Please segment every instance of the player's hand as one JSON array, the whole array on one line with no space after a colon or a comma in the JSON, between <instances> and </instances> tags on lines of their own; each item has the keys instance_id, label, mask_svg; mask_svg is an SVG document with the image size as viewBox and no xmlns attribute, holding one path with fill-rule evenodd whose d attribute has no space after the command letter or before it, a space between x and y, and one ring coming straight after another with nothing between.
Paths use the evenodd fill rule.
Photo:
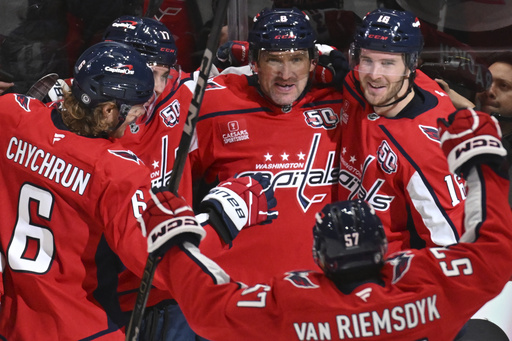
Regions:
<instances>
[{"instance_id":1,"label":"player's hand","mask_svg":"<svg viewBox=\"0 0 512 341\"><path fill-rule=\"evenodd\" d=\"M266 224L271 223L273 219L277 218L278 212L270 210L275 207L277 202L274 196L274 192L270 184L269 180L260 173L254 175L228 179L212 189L209 193L202 201L200 205L200 210L209 214L210 225L214 228L225 243L229 244L237 235L242 228L260 224Z\"/></svg>"},{"instance_id":2,"label":"player's hand","mask_svg":"<svg viewBox=\"0 0 512 341\"><path fill-rule=\"evenodd\" d=\"M343 53L330 45L320 44L315 44L318 52L318 63L314 73L314 82L319 85L327 85L341 88L344 77L349 71L349 64Z\"/></svg>"},{"instance_id":3,"label":"player's hand","mask_svg":"<svg viewBox=\"0 0 512 341\"><path fill-rule=\"evenodd\" d=\"M460 176L465 177L472 166L479 164L487 164L493 166L499 166L503 162L503 158L507 153L503 147L501 141L501 131L497 120L486 113L480 112L469 108L467 109L461 109L449 115L448 120L441 118L437 120L438 124L440 140L442 149L447 158L450 171Z\"/></svg>"},{"instance_id":4,"label":"player's hand","mask_svg":"<svg viewBox=\"0 0 512 341\"><path fill-rule=\"evenodd\" d=\"M0 95L2 94L11 87L15 85L14 84L13 82L8 82L0 81Z\"/></svg>"},{"instance_id":5,"label":"player's hand","mask_svg":"<svg viewBox=\"0 0 512 341\"><path fill-rule=\"evenodd\" d=\"M228 41L222 45L217 49L216 56L214 63L216 67L222 70L232 66L235 67L241 66L248 65L249 59L249 43L245 41Z\"/></svg>"},{"instance_id":6,"label":"player's hand","mask_svg":"<svg viewBox=\"0 0 512 341\"><path fill-rule=\"evenodd\" d=\"M168 191L162 191L155 193L151 190L151 199L147 202L147 207L144 211L140 220L144 236L147 232L148 253L152 253L156 252L161 256L172 246L184 241L190 241L198 245L199 241L207 234L197 221L192 210L183 198L178 197Z\"/></svg>"}]
</instances>

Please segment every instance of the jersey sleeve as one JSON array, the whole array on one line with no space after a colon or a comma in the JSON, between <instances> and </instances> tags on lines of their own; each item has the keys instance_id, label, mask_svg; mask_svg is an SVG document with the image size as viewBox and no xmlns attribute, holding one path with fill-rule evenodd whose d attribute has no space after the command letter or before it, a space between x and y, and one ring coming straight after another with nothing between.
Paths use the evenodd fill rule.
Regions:
<instances>
[{"instance_id":1,"label":"jersey sleeve","mask_svg":"<svg viewBox=\"0 0 512 341\"><path fill-rule=\"evenodd\" d=\"M451 323L457 324L470 318L482 306L488 301L498 295L512 275L510 260L512 256L512 229L510 225L512 214L508 206L505 188L508 186L508 181L497 174L487 166L475 167L468 177L468 197L465 203L466 216L464 220L465 232L461 238L460 243L444 247L434 247L422 250L420 256L413 260L414 271L406 281L410 283L422 282L424 286L442 287L443 291L438 293L438 300L442 317L447 325ZM398 281L397 286L404 284Z\"/></svg>"},{"instance_id":2,"label":"jersey sleeve","mask_svg":"<svg viewBox=\"0 0 512 341\"><path fill-rule=\"evenodd\" d=\"M127 160L122 157L107 155L102 159L106 160L102 166L97 168L99 172L104 171L106 181L104 185L104 192L98 204L100 218L104 223L105 228L104 232L107 242L114 252L118 255L125 266L136 275L142 275L147 257L147 241L137 219L141 217L143 212L150 197L150 192L149 170L141 163L137 163L138 158L133 155L133 159ZM123 174L116 173L122 169Z\"/></svg>"},{"instance_id":3,"label":"jersey sleeve","mask_svg":"<svg viewBox=\"0 0 512 341\"><path fill-rule=\"evenodd\" d=\"M202 336L212 340L238 340L242 339L253 340L261 339L269 335L280 335L279 328L280 312L273 297L272 284L259 284L249 287L241 283L234 282L218 265L200 253L199 249L188 242L179 247L174 247L164 258L157 271L165 272L164 276L168 276L167 282L173 295L176 299L192 329Z\"/></svg>"}]
</instances>

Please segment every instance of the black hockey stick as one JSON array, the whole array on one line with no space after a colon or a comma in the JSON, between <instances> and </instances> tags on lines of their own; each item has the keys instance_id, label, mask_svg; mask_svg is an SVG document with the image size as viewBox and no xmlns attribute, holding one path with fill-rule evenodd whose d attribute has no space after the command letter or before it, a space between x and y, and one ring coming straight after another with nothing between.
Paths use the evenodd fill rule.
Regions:
<instances>
[{"instance_id":1,"label":"black hockey stick","mask_svg":"<svg viewBox=\"0 0 512 341\"><path fill-rule=\"evenodd\" d=\"M144 12L144 17L152 17L156 15L163 1L164 0L150 0L148 4L148 6L145 13Z\"/></svg>"},{"instance_id":2,"label":"black hockey stick","mask_svg":"<svg viewBox=\"0 0 512 341\"><path fill-rule=\"evenodd\" d=\"M220 0L217 8L215 12L211 31L203 56L199 71L199 75L187 116L173 168L169 182L168 189L175 194L177 194L180 181L188 154L189 147L193 136L198 114L202 101L209 74L212 66L213 60L220 38L221 29L224 24L229 0ZM126 333L126 341L133 341L137 340L145 308L156 268L163 255L151 253L148 257L139 289L135 305Z\"/></svg>"},{"instance_id":3,"label":"black hockey stick","mask_svg":"<svg viewBox=\"0 0 512 341\"><path fill-rule=\"evenodd\" d=\"M27 91L26 95L37 99L41 101L43 100L50 90L55 84L59 78L58 74L54 73L51 73L44 76L31 86L31 88Z\"/></svg>"}]
</instances>

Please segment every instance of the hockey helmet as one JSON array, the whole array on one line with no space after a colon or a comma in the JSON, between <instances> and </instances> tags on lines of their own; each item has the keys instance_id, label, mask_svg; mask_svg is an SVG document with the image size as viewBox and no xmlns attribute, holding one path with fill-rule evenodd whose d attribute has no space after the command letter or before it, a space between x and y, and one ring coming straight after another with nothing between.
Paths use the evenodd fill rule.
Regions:
<instances>
[{"instance_id":1,"label":"hockey helmet","mask_svg":"<svg viewBox=\"0 0 512 341\"><path fill-rule=\"evenodd\" d=\"M317 264L328 277L358 272L367 269L380 269L384 262L384 256L387 250L387 241L383 227L373 208L362 200L354 200L331 203L325 206L316 216L316 223L313 229L314 242L313 249L313 256Z\"/></svg>"},{"instance_id":2,"label":"hockey helmet","mask_svg":"<svg viewBox=\"0 0 512 341\"><path fill-rule=\"evenodd\" d=\"M358 64L360 49L365 49L385 52L398 53L403 53L405 58L405 62L409 69L414 72L416 68L419 55L423 48L423 38L420 27L420 22L411 12L394 10L384 8L380 8L369 13L364 17L361 25L356 31L353 44L350 53L351 58Z\"/></svg>"},{"instance_id":3,"label":"hockey helmet","mask_svg":"<svg viewBox=\"0 0 512 341\"><path fill-rule=\"evenodd\" d=\"M72 92L78 101L89 108L93 108L102 102L115 101L120 108L123 104L129 106L146 103L153 94L154 82L152 70L148 66L144 57L132 47L125 44L110 41L98 43L88 48L78 59L74 69L74 80L72 86Z\"/></svg>"},{"instance_id":4,"label":"hockey helmet","mask_svg":"<svg viewBox=\"0 0 512 341\"><path fill-rule=\"evenodd\" d=\"M258 51L262 49L273 51L279 51L301 49L308 49L312 58L315 47L316 37L315 32L310 23L309 17L303 12L296 8L286 9L270 9L266 8L257 14L254 18L253 26L248 35L249 48L253 60L256 60Z\"/></svg>"},{"instance_id":5,"label":"hockey helmet","mask_svg":"<svg viewBox=\"0 0 512 341\"><path fill-rule=\"evenodd\" d=\"M132 46L142 54L147 59L148 63L152 63L164 65L172 67L176 64L177 58L177 48L174 38L166 26L161 22L151 18L128 16L121 16L113 22L107 28L103 37L103 41L115 41L125 43Z\"/></svg>"}]
</instances>

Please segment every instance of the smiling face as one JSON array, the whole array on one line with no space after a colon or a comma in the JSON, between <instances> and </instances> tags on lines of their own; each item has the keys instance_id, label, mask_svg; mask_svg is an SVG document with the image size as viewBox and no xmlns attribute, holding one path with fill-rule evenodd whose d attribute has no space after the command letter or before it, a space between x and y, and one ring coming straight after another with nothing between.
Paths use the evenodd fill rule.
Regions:
<instances>
[{"instance_id":1,"label":"smiling face","mask_svg":"<svg viewBox=\"0 0 512 341\"><path fill-rule=\"evenodd\" d=\"M315 65L314 60L310 59L308 50L270 51L261 50L255 68L258 75L258 79L261 91L276 105L283 106L292 104L303 92L308 82L310 72L314 69Z\"/></svg>"},{"instance_id":2,"label":"smiling face","mask_svg":"<svg viewBox=\"0 0 512 341\"><path fill-rule=\"evenodd\" d=\"M365 98L371 106L382 106L391 103L401 97L408 91L409 85L409 77L410 71L404 62L403 54L397 53L391 53L361 49L358 65L361 85ZM392 111L396 114L409 102L406 100L397 103ZM374 108L377 113L380 111L387 111L391 108L384 107L382 108Z\"/></svg>"}]
</instances>

